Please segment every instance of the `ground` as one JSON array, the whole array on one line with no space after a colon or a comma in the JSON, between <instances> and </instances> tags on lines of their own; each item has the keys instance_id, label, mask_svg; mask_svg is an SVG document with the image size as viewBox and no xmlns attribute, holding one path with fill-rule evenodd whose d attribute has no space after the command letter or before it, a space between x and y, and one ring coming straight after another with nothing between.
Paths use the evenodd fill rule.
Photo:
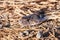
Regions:
<instances>
[{"instance_id":1,"label":"ground","mask_svg":"<svg viewBox=\"0 0 60 40\"><path fill-rule=\"evenodd\" d=\"M0 40L59 40L60 38L60 1L58 0L0 0ZM47 20L46 20L40 24L35 25L31 26L29 26L29 25L22 28L21 24L22 25L23 24L19 23L19 21L20 19L25 16L28 16L35 13L37 11L41 9L43 9L44 7L46 18L47 16Z\"/></svg>"}]
</instances>

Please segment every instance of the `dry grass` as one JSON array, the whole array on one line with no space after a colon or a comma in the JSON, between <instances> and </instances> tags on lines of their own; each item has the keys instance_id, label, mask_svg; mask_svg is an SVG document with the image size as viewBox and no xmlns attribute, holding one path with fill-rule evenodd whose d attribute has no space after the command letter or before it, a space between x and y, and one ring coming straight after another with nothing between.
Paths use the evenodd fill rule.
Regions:
<instances>
[{"instance_id":1,"label":"dry grass","mask_svg":"<svg viewBox=\"0 0 60 40\"><path fill-rule=\"evenodd\" d=\"M60 36L60 1L56 0L0 0L0 25L1 23L0 28L0 40L59 40ZM46 8L47 9L46 13L46 17L50 20L44 22L40 25L28 26L27 26L23 28L21 28L21 23L20 25L18 21L24 16L26 16L34 13L34 12L39 10L43 8ZM40 34L40 39L39 36L36 37L37 34L39 34L39 32L43 32L41 33ZM26 32L27 30L29 31L25 33L26 34L23 34L25 30ZM29 32L30 30L30 33L27 33ZM1 27L1 25L2 25L2 26Z\"/></svg>"}]
</instances>

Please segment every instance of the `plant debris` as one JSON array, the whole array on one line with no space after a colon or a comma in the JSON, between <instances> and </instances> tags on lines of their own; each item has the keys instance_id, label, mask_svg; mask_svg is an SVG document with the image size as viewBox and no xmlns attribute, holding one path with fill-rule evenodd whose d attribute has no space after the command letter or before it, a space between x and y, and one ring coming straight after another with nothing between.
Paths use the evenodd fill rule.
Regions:
<instances>
[{"instance_id":1,"label":"plant debris","mask_svg":"<svg viewBox=\"0 0 60 40\"><path fill-rule=\"evenodd\" d=\"M0 0L0 40L59 40L60 38L60 0Z\"/></svg>"}]
</instances>

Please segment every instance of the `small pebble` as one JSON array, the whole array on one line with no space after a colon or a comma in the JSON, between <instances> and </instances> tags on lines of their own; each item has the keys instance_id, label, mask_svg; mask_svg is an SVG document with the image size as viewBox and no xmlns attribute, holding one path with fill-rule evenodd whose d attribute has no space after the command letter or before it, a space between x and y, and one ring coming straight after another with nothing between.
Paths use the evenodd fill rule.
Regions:
<instances>
[{"instance_id":1,"label":"small pebble","mask_svg":"<svg viewBox=\"0 0 60 40\"><path fill-rule=\"evenodd\" d=\"M2 24L0 24L0 28L2 28Z\"/></svg>"},{"instance_id":2,"label":"small pebble","mask_svg":"<svg viewBox=\"0 0 60 40\"><path fill-rule=\"evenodd\" d=\"M26 33L26 35L29 35L29 31L27 30L22 33Z\"/></svg>"},{"instance_id":3,"label":"small pebble","mask_svg":"<svg viewBox=\"0 0 60 40\"><path fill-rule=\"evenodd\" d=\"M19 32L18 38L23 37L23 33L21 32Z\"/></svg>"},{"instance_id":4,"label":"small pebble","mask_svg":"<svg viewBox=\"0 0 60 40\"><path fill-rule=\"evenodd\" d=\"M42 36L42 32L38 31L37 35L36 36L37 38L41 38Z\"/></svg>"},{"instance_id":5,"label":"small pebble","mask_svg":"<svg viewBox=\"0 0 60 40\"><path fill-rule=\"evenodd\" d=\"M50 2L57 2L57 0L47 0Z\"/></svg>"}]
</instances>

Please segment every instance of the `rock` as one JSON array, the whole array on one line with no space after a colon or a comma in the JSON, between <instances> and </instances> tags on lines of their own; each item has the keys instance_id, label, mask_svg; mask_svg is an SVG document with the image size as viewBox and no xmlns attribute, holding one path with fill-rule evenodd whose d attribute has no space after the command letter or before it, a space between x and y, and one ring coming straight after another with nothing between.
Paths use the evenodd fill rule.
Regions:
<instances>
[{"instance_id":1,"label":"rock","mask_svg":"<svg viewBox=\"0 0 60 40\"><path fill-rule=\"evenodd\" d=\"M22 33L25 33L27 35L29 35L29 31L27 30Z\"/></svg>"},{"instance_id":2,"label":"rock","mask_svg":"<svg viewBox=\"0 0 60 40\"><path fill-rule=\"evenodd\" d=\"M37 38L41 38L42 36L42 32L38 31L36 36Z\"/></svg>"},{"instance_id":3,"label":"rock","mask_svg":"<svg viewBox=\"0 0 60 40\"><path fill-rule=\"evenodd\" d=\"M46 5L50 3L48 2L42 2L39 4L43 4Z\"/></svg>"},{"instance_id":4,"label":"rock","mask_svg":"<svg viewBox=\"0 0 60 40\"><path fill-rule=\"evenodd\" d=\"M19 21L19 25L20 23L22 27L26 26L30 26L38 24L41 22L46 20L45 17L45 12L46 8L44 8L40 10L35 12L34 14L31 14L27 16L23 16Z\"/></svg>"},{"instance_id":5,"label":"rock","mask_svg":"<svg viewBox=\"0 0 60 40\"><path fill-rule=\"evenodd\" d=\"M0 28L4 27L2 26L4 25L0 24Z\"/></svg>"},{"instance_id":6,"label":"rock","mask_svg":"<svg viewBox=\"0 0 60 40\"><path fill-rule=\"evenodd\" d=\"M57 0L47 0L50 2L57 2Z\"/></svg>"},{"instance_id":7,"label":"rock","mask_svg":"<svg viewBox=\"0 0 60 40\"><path fill-rule=\"evenodd\" d=\"M23 37L23 33L21 32L18 33L18 38Z\"/></svg>"}]
</instances>

